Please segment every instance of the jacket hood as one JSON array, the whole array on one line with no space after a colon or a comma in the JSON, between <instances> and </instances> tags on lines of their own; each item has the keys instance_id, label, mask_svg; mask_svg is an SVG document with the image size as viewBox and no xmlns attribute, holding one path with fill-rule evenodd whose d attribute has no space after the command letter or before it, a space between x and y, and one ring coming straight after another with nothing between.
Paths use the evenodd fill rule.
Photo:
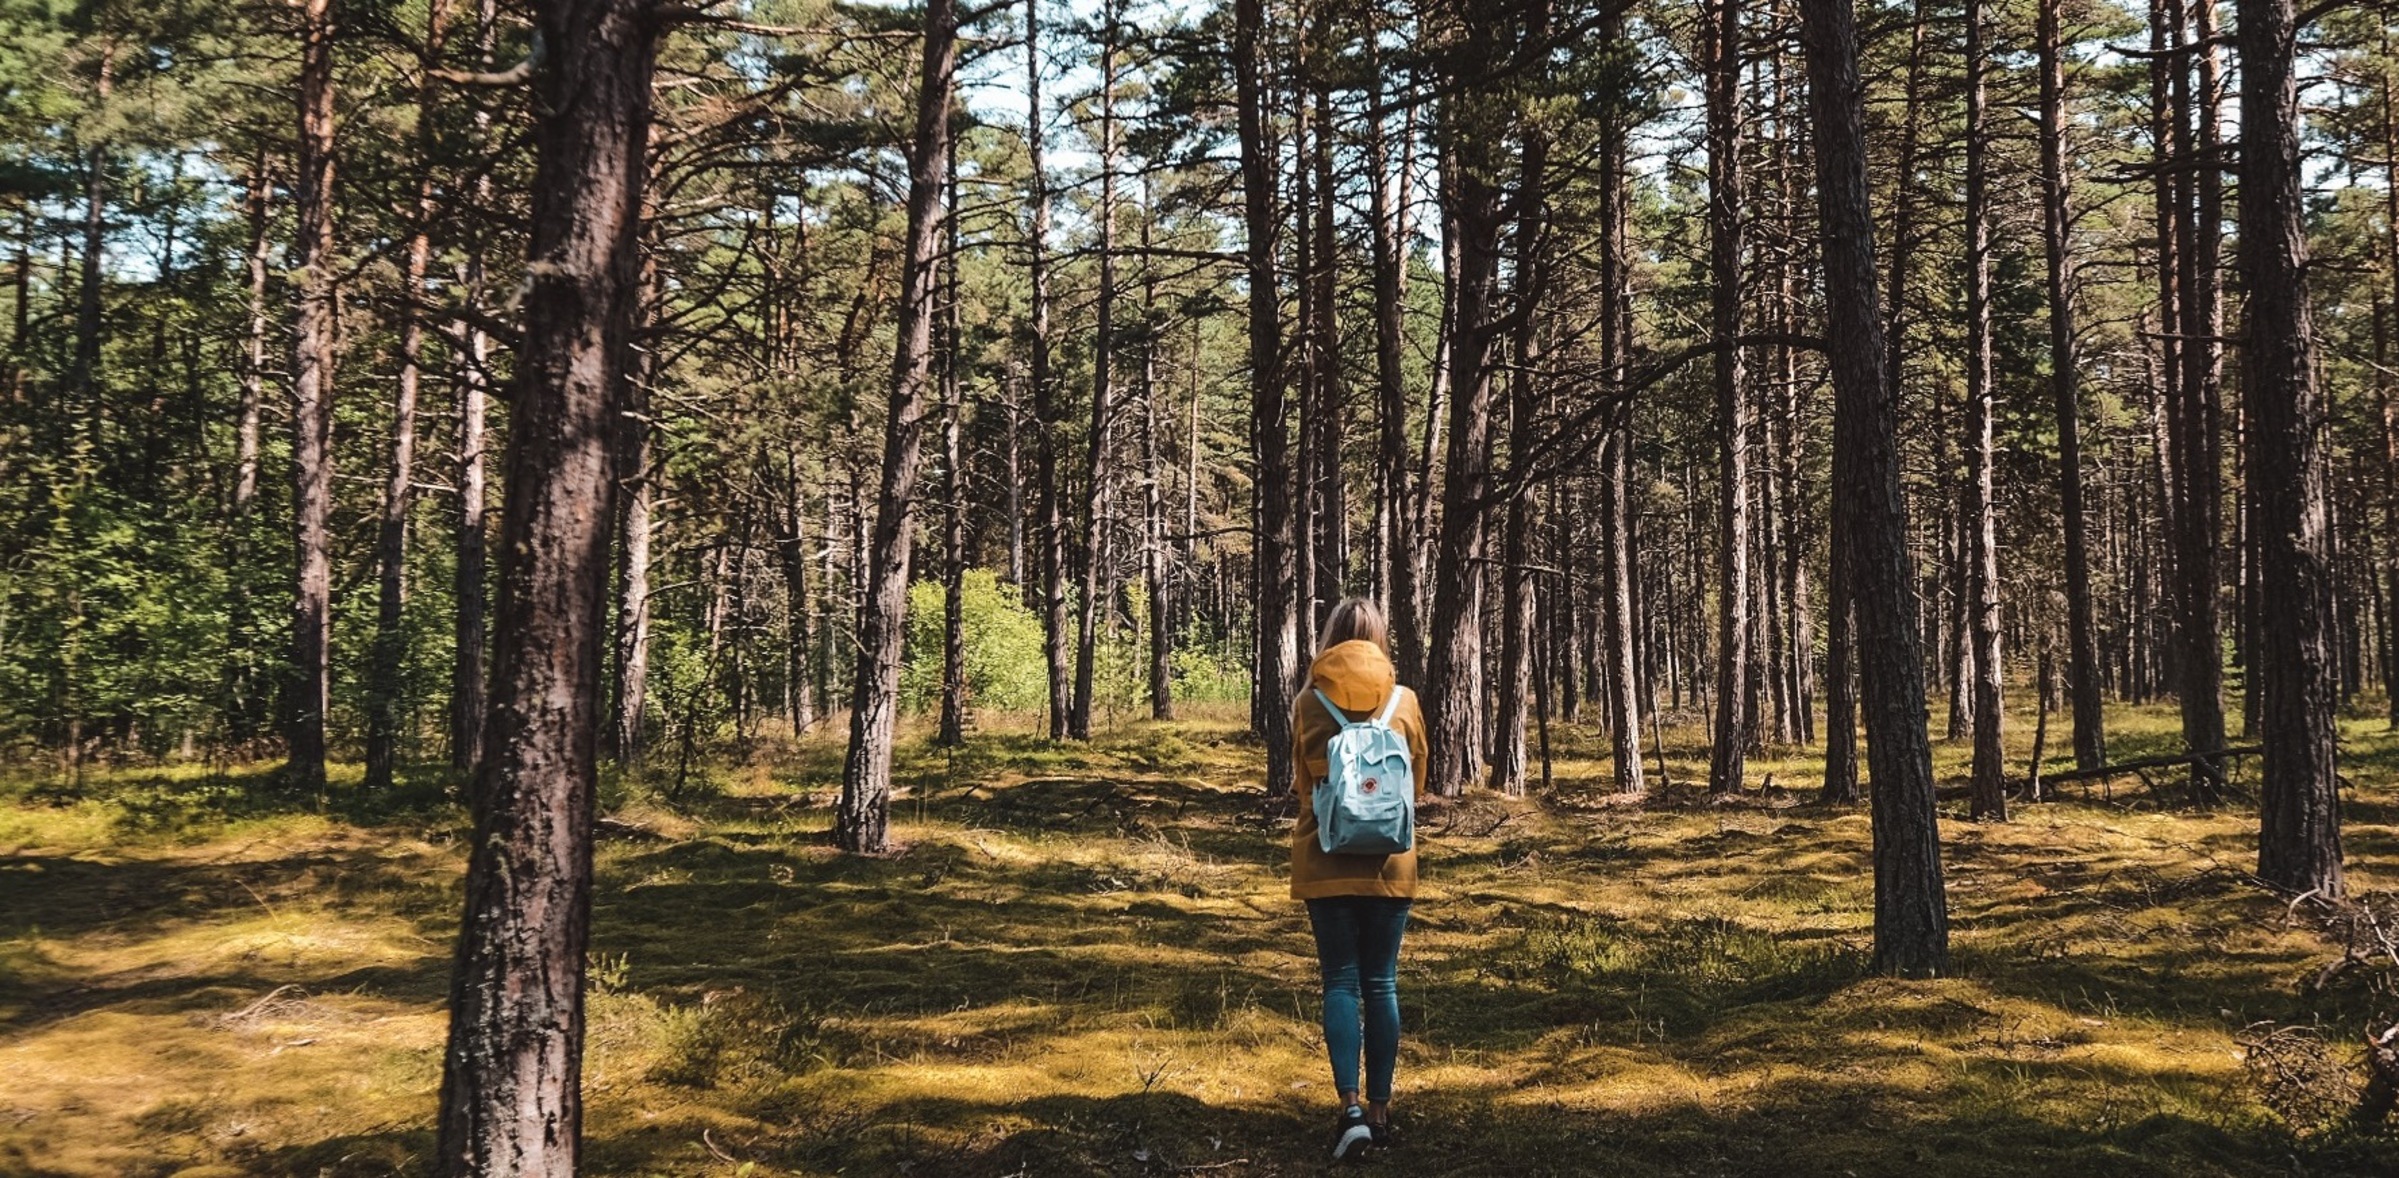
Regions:
<instances>
[{"instance_id":1,"label":"jacket hood","mask_svg":"<svg viewBox=\"0 0 2399 1178\"><path fill-rule=\"evenodd\" d=\"M1329 647L1318 655L1311 666L1309 677L1311 687L1321 691L1343 710L1352 714L1379 709L1390 697L1396 679L1394 665L1380 646L1365 640L1352 640Z\"/></svg>"}]
</instances>

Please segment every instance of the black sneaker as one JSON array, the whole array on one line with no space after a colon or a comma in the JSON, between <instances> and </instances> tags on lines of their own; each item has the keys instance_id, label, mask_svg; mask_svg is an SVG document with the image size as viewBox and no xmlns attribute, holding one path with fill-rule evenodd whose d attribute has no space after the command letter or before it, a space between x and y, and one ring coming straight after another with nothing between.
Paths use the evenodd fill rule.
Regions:
<instances>
[{"instance_id":1,"label":"black sneaker","mask_svg":"<svg viewBox=\"0 0 2399 1178\"><path fill-rule=\"evenodd\" d=\"M1393 1147L1397 1143L1398 1137L1392 1121L1387 1121L1379 1123L1369 1123L1372 1145L1379 1150Z\"/></svg>"},{"instance_id":2,"label":"black sneaker","mask_svg":"<svg viewBox=\"0 0 2399 1178\"><path fill-rule=\"evenodd\" d=\"M1367 1121L1362 1107L1352 1106L1346 1110L1338 1121L1332 1155L1336 1162L1357 1159L1375 1139L1374 1129Z\"/></svg>"}]
</instances>

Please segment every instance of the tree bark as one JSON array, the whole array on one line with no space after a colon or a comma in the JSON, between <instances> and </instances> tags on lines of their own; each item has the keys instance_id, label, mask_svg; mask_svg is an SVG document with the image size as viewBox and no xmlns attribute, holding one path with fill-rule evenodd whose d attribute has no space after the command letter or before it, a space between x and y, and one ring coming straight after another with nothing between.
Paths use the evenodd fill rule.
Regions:
<instances>
[{"instance_id":1,"label":"tree bark","mask_svg":"<svg viewBox=\"0 0 2399 1178\"><path fill-rule=\"evenodd\" d=\"M2276 604L2262 613L2257 653L2263 750L2259 876L2275 888L2338 899L2344 893L2338 809L2333 642L2333 572L2327 529L2326 401L2315 379L2315 348L2305 280L2309 257L2304 231L2294 40L2297 31L2293 0L2238 0L2236 37L2242 75L2239 262L2246 298L2243 388L2257 551L2264 599Z\"/></svg>"},{"instance_id":2,"label":"tree bark","mask_svg":"<svg viewBox=\"0 0 2399 1178\"><path fill-rule=\"evenodd\" d=\"M812 600L808 571L806 495L800 469L797 439L786 445L783 481L789 504L776 544L785 582L787 608L786 637L786 668L789 715L795 735L803 732L815 722L817 701L813 671L814 638L811 623Z\"/></svg>"},{"instance_id":3,"label":"tree bark","mask_svg":"<svg viewBox=\"0 0 2399 1178\"><path fill-rule=\"evenodd\" d=\"M1600 455L1598 522L1602 538L1597 620L1604 664L1605 718L1610 732L1613 781L1618 792L1635 795L1647 790L1641 747L1641 670L1636 637L1637 611L1634 598L1638 564L1631 523L1634 496L1633 405L1619 405L1605 422L1609 437ZM1598 294L1602 369L1610 383L1622 387L1629 374L1633 340L1626 235L1628 217L1627 166L1629 103L1621 95L1612 96L1602 111L1599 150L1600 282ZM1601 42L1614 46L1623 38L1623 18L1615 15L1602 27Z\"/></svg>"},{"instance_id":4,"label":"tree bark","mask_svg":"<svg viewBox=\"0 0 2399 1178\"><path fill-rule=\"evenodd\" d=\"M2176 582L2175 679L2186 749L2198 753L2224 746L2219 569L2221 467L2214 382L2203 375L2213 364L2213 348L2197 337L2212 333L2215 246L2212 224L2201 233L2191 204L2194 172L2180 166L2160 173L2159 183L2170 206L2160 225L2161 271L2172 270L2171 304L2161 306L2161 321L2179 340L2165 341L2168 357L2162 367L2169 391L2174 550L2170 571ZM2192 157L2190 116L2193 111L2187 62L2178 56L2167 80L2167 134L2160 145L2161 158L2179 161ZM2191 797L2196 804L2212 804L2221 792L2221 766L2201 758L2191 764ZM2163 0L2174 47L2183 47L2181 0ZM2161 303L2167 303L2165 278L2161 276Z\"/></svg>"},{"instance_id":5,"label":"tree bark","mask_svg":"<svg viewBox=\"0 0 2399 1178\"><path fill-rule=\"evenodd\" d=\"M1405 335L1404 274L1407 263L1405 211L1393 198L1390 151L1384 120L1370 119L1367 134L1371 265L1375 301L1374 314L1378 423L1375 588L1388 604L1394 660L1402 682L1419 682L1423 664L1423 636L1417 622L1420 611L1416 554L1421 534L1413 528L1411 469L1407 427L1408 405L1404 359ZM1380 40L1370 33L1367 39L1369 102L1378 107L1382 100Z\"/></svg>"},{"instance_id":6,"label":"tree bark","mask_svg":"<svg viewBox=\"0 0 2399 1178\"><path fill-rule=\"evenodd\" d=\"M2064 540L2064 586L2068 610L2068 688L2072 709L2076 768L2094 770L2105 763L2104 704L2092 596L2080 434L2079 365L2075 345L2072 265L2070 251L2071 218L2065 158L2066 128L2059 0L2039 0L2037 21L2041 114L2040 147L2052 398L2059 453L2059 489Z\"/></svg>"},{"instance_id":7,"label":"tree bark","mask_svg":"<svg viewBox=\"0 0 2399 1178\"><path fill-rule=\"evenodd\" d=\"M378 613L368 672L368 722L364 786L372 791L393 786L400 724L399 703L408 650L405 620L407 527L414 496L413 471L417 408L423 362L424 316L416 307L423 295L431 254L430 230L436 207L433 172L435 75L447 29L450 0L430 0L417 99L416 162L419 173L403 275L404 294L410 308L403 312L392 424L391 460L377 539Z\"/></svg>"},{"instance_id":8,"label":"tree bark","mask_svg":"<svg viewBox=\"0 0 2399 1178\"><path fill-rule=\"evenodd\" d=\"M246 745L255 737L261 720L261 693L249 557L258 480L261 417L265 397L268 318L267 296L270 265L269 217L274 187L263 148L249 178L246 206L249 222L247 329L235 425L236 471L229 510L228 695L226 716L229 734L237 745ZM19 286L19 314L25 313L27 290Z\"/></svg>"},{"instance_id":9,"label":"tree bark","mask_svg":"<svg viewBox=\"0 0 2399 1178\"><path fill-rule=\"evenodd\" d=\"M968 685L966 680L963 589L966 566L966 476L961 439L965 409L961 366L964 362L960 296L961 245L957 157L953 150L944 163L944 272L946 279L941 315L941 390L943 413L944 506L942 567L944 598L943 631L943 667L938 742L945 747L961 747L965 740Z\"/></svg>"},{"instance_id":10,"label":"tree bark","mask_svg":"<svg viewBox=\"0 0 2399 1178\"><path fill-rule=\"evenodd\" d=\"M837 845L854 854L883 854L889 850L890 772L913 543L910 513L916 496L930 378L932 332L943 223L942 192L952 143L950 129L951 95L957 58L957 0L927 0L923 29L924 46L916 104L916 123L908 155L907 251L901 284L882 467L860 623L849 742L834 832Z\"/></svg>"},{"instance_id":11,"label":"tree bark","mask_svg":"<svg viewBox=\"0 0 2399 1178\"><path fill-rule=\"evenodd\" d=\"M1273 194L1277 157L1266 137L1262 49L1264 0L1235 0L1234 64L1244 203L1248 344L1253 411L1251 425L1256 467L1253 514L1257 668L1252 720L1267 754L1265 789L1268 798L1281 798L1294 788L1290 753L1290 710L1283 701L1296 684L1297 639L1292 612L1290 482L1284 380L1282 369L1280 300L1275 271L1274 244L1278 215Z\"/></svg>"},{"instance_id":12,"label":"tree bark","mask_svg":"<svg viewBox=\"0 0 2399 1178\"><path fill-rule=\"evenodd\" d=\"M1115 127L1114 102L1117 29L1112 0L1103 19L1100 71L1100 197L1098 209L1098 283L1094 337L1093 401L1085 469L1086 511L1074 681L1068 736L1078 741L1091 738L1096 650L1100 617L1104 607L1101 596L1111 466L1106 457L1114 413L1115 281Z\"/></svg>"},{"instance_id":13,"label":"tree bark","mask_svg":"<svg viewBox=\"0 0 2399 1178\"><path fill-rule=\"evenodd\" d=\"M1710 59L1707 84L1708 199L1712 331L1716 342L1713 382L1717 429L1719 578L1718 583L1716 688L1708 791L1729 792L1741 788L1753 719L1750 645L1751 567L1749 456L1752 415L1741 348L1733 344L1741 332L1740 284L1743 252L1741 73L1742 0L1716 0L1707 18Z\"/></svg>"},{"instance_id":14,"label":"tree bark","mask_svg":"<svg viewBox=\"0 0 2399 1178\"><path fill-rule=\"evenodd\" d=\"M1073 705L1066 588L1066 528L1058 484L1060 413L1051 370L1047 245L1050 211L1044 164L1045 124L1041 98L1041 76L1039 0L1026 0L1027 124L1031 211L1027 242L1030 313L1029 376L1037 433L1039 531L1044 639L1049 684L1048 737L1053 741L1066 739Z\"/></svg>"},{"instance_id":15,"label":"tree bark","mask_svg":"<svg viewBox=\"0 0 2399 1178\"><path fill-rule=\"evenodd\" d=\"M1312 82L1314 111L1310 165L1314 173L1313 235L1315 240L1312 308L1315 403L1310 423L1316 438L1314 520L1317 530L1317 550L1312 562L1318 611L1308 618L1312 630L1347 592L1350 569L1345 473L1342 457L1346 415L1337 301L1338 249L1335 226L1334 133L1330 84L1319 67Z\"/></svg>"},{"instance_id":16,"label":"tree bark","mask_svg":"<svg viewBox=\"0 0 2399 1178\"><path fill-rule=\"evenodd\" d=\"M332 486L331 424L334 387L336 294L333 283L334 90L332 76L332 45L335 29L330 0L303 0L297 165L293 182L296 224L292 263L300 277L291 396L295 558L287 778L299 790L322 794L326 778L331 578L328 526Z\"/></svg>"},{"instance_id":17,"label":"tree bark","mask_svg":"<svg viewBox=\"0 0 2399 1178\"><path fill-rule=\"evenodd\" d=\"M1503 207L1497 139L1503 134L1501 103L1474 90L1488 88L1499 64L1496 41L1507 28L1482 6L1463 14L1462 44L1451 50L1449 83L1454 95L1444 103L1443 197L1457 253L1449 350L1452 392L1431 613L1443 622L1428 661L1430 791L1453 798L1486 778L1482 677L1486 524L1492 460L1493 351L1498 340L1497 287Z\"/></svg>"},{"instance_id":18,"label":"tree bark","mask_svg":"<svg viewBox=\"0 0 2399 1178\"><path fill-rule=\"evenodd\" d=\"M1965 0L1965 59L1967 64L1965 213L1968 334L1966 441L1969 468L1965 526L1971 620L1973 751L1971 765L1970 813L1977 819L2005 820L2007 813L2003 738L2001 629L1995 493L1995 441L1996 393L1993 374L1987 119L1984 77L1986 34L1983 0Z\"/></svg>"},{"instance_id":19,"label":"tree bark","mask_svg":"<svg viewBox=\"0 0 2399 1178\"><path fill-rule=\"evenodd\" d=\"M1835 398L1834 505L1847 545L1855 603L1874 790L1875 965L1881 972L1928 977L1948 971L1947 922L1926 721L1924 684L1898 445L1898 391L1880 368L1885 356L1876 292L1857 34L1852 0L1800 0L1817 170L1830 369Z\"/></svg>"},{"instance_id":20,"label":"tree bark","mask_svg":"<svg viewBox=\"0 0 2399 1178\"><path fill-rule=\"evenodd\" d=\"M650 581L655 475L652 469L652 435L649 423L649 393L653 366L638 356L628 364L621 412L611 425L616 432L617 551L620 565L614 613L614 708L607 738L610 755L622 765L638 762L645 752L652 611ZM645 273L637 298L640 320L653 320L658 296L654 275Z\"/></svg>"},{"instance_id":21,"label":"tree bark","mask_svg":"<svg viewBox=\"0 0 2399 1178\"><path fill-rule=\"evenodd\" d=\"M1158 383L1158 347L1165 331L1157 305L1156 273L1149 252L1158 211L1148 182L1144 180L1141 210L1141 238L1143 250L1142 430L1141 437L1145 473L1143 515L1143 571L1148 633L1148 687L1153 721L1174 720L1171 659L1173 648L1172 617L1169 600L1164 485Z\"/></svg>"},{"instance_id":22,"label":"tree bark","mask_svg":"<svg viewBox=\"0 0 2399 1178\"><path fill-rule=\"evenodd\" d=\"M486 454L487 390L489 386L488 337L481 327L459 322L453 334L460 342L453 360L458 419L457 470L459 509L456 538L454 649L450 706L450 753L453 770L472 775L481 763L486 702L488 537L485 462ZM485 293L485 245L480 231L470 229L468 251L460 273L462 293L469 306L482 307ZM481 68L490 70L496 34L497 0L479 0L476 40ZM491 119L488 107L479 102L472 118L475 144L488 144ZM487 207L493 190L488 168L478 170L474 185L477 205Z\"/></svg>"},{"instance_id":23,"label":"tree bark","mask_svg":"<svg viewBox=\"0 0 2399 1178\"><path fill-rule=\"evenodd\" d=\"M489 750L474 789L475 826L452 989L435 1170L444 1175L574 1175L580 1156L584 968L591 905L592 841L608 571L613 424L629 354L651 79L660 28L651 0L547 0L535 8L548 59L536 73L536 156L524 336L510 439Z\"/></svg>"}]
</instances>

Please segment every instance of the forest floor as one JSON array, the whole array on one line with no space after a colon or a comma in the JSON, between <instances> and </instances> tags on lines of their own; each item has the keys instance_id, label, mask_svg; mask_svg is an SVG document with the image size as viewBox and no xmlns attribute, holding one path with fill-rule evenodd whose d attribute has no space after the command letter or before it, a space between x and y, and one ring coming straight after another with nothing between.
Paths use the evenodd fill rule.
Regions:
<instances>
[{"instance_id":1,"label":"forest floor","mask_svg":"<svg viewBox=\"0 0 2399 1178\"><path fill-rule=\"evenodd\" d=\"M1640 805L1608 795L1599 741L1561 728L1554 791L1531 801L1479 797L1432 818L1401 977L1405 1033L1398 1104L1406 1139L1369 1168L1392 1175L2075 1175L2390 1174L2399 1144L2336 1128L2355 1087L2360 1028L2390 1001L2388 974L2352 969L2312 996L2306 984L2341 951L2308 915L2252 883L2254 812L2164 810L2131 777L2090 798L2022 806L2005 825L1944 816L1956 976L1924 983L1869 977L1868 817L1812 803L1807 759L1753 761L1750 792L1717 801L1690 792L1705 759L1697 728L1668 732L1677 785ZM840 749L828 736L704 771L673 801L651 786L611 780L599 868L586 1082L588 1172L609 1175L1285 1175L1322 1173L1331 1111L1305 914L1286 892L1286 832L1257 805L1257 750L1225 713L1170 725L1126 724L1069 749L994 724L953 757L913 739L902 753L894 858L844 859L826 845ZM339 785L327 803L276 796L264 771L176 769L98 775L71 789L23 771L0 791L0 1175L420 1174L430 1141L467 820L436 775L379 798ZM2378 903L2399 888L2399 740L2362 719L2347 731L2349 879ZM2115 756L2172 745L2166 712L2116 708ZM1964 749L1942 744L1943 773L1956 777Z\"/></svg>"}]
</instances>

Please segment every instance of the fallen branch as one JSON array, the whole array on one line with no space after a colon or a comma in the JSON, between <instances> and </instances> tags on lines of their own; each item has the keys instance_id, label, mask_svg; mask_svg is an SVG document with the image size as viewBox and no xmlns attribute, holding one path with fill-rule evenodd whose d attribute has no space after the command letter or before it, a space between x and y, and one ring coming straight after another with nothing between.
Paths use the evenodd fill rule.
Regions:
<instances>
[{"instance_id":1,"label":"fallen branch","mask_svg":"<svg viewBox=\"0 0 2399 1178\"><path fill-rule=\"evenodd\" d=\"M2352 1116L2353 1123L2361 1127L2377 1126L2388 1116L2399 1099L2399 1024L2395 1024L2376 1035L2369 1035L2366 1041L2366 1061L2369 1077Z\"/></svg>"},{"instance_id":2,"label":"fallen branch","mask_svg":"<svg viewBox=\"0 0 2399 1178\"><path fill-rule=\"evenodd\" d=\"M2060 782L2096 782L2104 777L2116 777L2145 770L2155 770L2204 761L2229 761L2237 756L2256 756L2266 750L2262 744L2237 744L2229 749L2218 749L2209 753L2171 753L2167 756L2143 756L2132 761L2115 761L2091 770L2068 770L2064 773L2044 773L2041 780L2048 785L2056 785Z\"/></svg>"}]
</instances>

